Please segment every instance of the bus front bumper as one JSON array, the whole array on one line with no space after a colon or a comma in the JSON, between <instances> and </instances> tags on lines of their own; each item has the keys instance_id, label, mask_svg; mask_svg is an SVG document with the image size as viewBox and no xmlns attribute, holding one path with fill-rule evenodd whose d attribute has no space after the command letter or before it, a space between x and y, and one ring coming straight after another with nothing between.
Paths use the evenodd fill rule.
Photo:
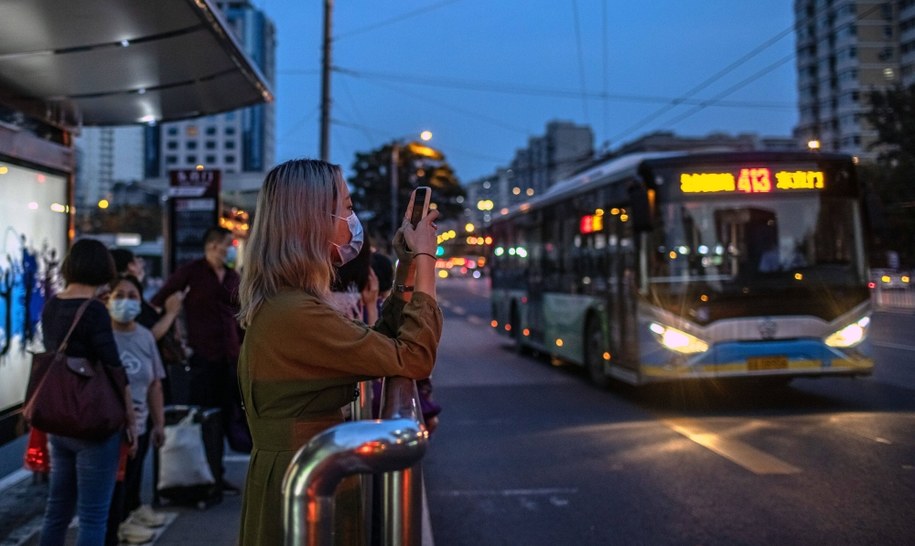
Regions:
<instances>
[{"instance_id":1,"label":"bus front bumper","mask_svg":"<svg viewBox=\"0 0 915 546\"><path fill-rule=\"evenodd\" d=\"M642 363L641 371L642 380L646 382L681 379L747 377L850 376L871 374L874 367L873 360L853 350L844 350L830 347L818 340L780 340L760 342L732 342L717 344L705 352L688 358L673 354L666 362Z\"/></svg>"}]
</instances>

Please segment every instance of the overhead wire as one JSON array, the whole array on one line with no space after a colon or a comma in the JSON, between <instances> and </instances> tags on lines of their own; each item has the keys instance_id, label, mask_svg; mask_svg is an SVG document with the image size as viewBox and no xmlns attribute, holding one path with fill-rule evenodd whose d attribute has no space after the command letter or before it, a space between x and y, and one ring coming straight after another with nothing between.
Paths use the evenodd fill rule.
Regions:
<instances>
[{"instance_id":1,"label":"overhead wire","mask_svg":"<svg viewBox=\"0 0 915 546\"><path fill-rule=\"evenodd\" d=\"M582 47L582 41L577 0L572 0L573 22L576 41L577 57L581 89L581 97L585 122L589 122L589 118L586 80L585 72L584 59Z\"/></svg>"},{"instance_id":2,"label":"overhead wire","mask_svg":"<svg viewBox=\"0 0 915 546\"><path fill-rule=\"evenodd\" d=\"M372 31L382 27L397 23L416 16L438 9L447 5L462 1L460 0L445 0L435 4L421 8L369 25L338 34L333 37L333 42L356 35Z\"/></svg>"},{"instance_id":3,"label":"overhead wire","mask_svg":"<svg viewBox=\"0 0 915 546\"><path fill-rule=\"evenodd\" d=\"M370 80L362 80L372 85L391 90L421 101L436 105L442 108L456 112L466 116L478 119L499 127L515 132L527 135L532 132L525 128L507 123L502 120L487 116L471 110L457 107L452 104L430 98L427 94L416 93L405 90L398 86L392 85Z\"/></svg>"},{"instance_id":4,"label":"overhead wire","mask_svg":"<svg viewBox=\"0 0 915 546\"><path fill-rule=\"evenodd\" d=\"M349 87L347 80L342 78L341 85L349 101L357 120L358 119L364 119L360 112L357 102L354 97ZM373 144L373 140L370 135L366 132L363 133L366 138L367 144L371 146Z\"/></svg>"},{"instance_id":5,"label":"overhead wire","mask_svg":"<svg viewBox=\"0 0 915 546\"><path fill-rule=\"evenodd\" d=\"M702 110L719 100L733 93L779 67L789 61L795 59L795 54L792 53L771 64L750 76L708 99L701 104L695 106L686 112L675 117L669 120L662 125L666 126L673 125Z\"/></svg>"},{"instance_id":6,"label":"overhead wire","mask_svg":"<svg viewBox=\"0 0 915 546\"><path fill-rule=\"evenodd\" d=\"M616 141L627 135L633 130L640 128L691 98L746 62L782 39L794 29L793 25L768 39L749 52L692 88L682 95L672 100L666 105L648 115L612 138L611 141Z\"/></svg>"},{"instance_id":7,"label":"overhead wire","mask_svg":"<svg viewBox=\"0 0 915 546\"><path fill-rule=\"evenodd\" d=\"M712 105L719 106L715 102L729 95L796 57L796 51L781 59L707 100L707 104L699 104L687 112L666 121L662 126L668 127L677 123ZM714 75L686 94L703 89L733 69L742 64L792 31L804 21L800 23L796 22L786 30L782 31L730 65ZM666 108L659 109L656 115L652 114L645 119L617 135L613 140L620 140L638 130L643 128L646 123L669 111L673 107L686 103L681 102ZM883 6L881 2L856 15L853 20L836 27L836 31L843 29L864 18ZM815 22L822 17L828 15L828 10L832 7L827 5L808 17Z\"/></svg>"},{"instance_id":8,"label":"overhead wire","mask_svg":"<svg viewBox=\"0 0 915 546\"><path fill-rule=\"evenodd\" d=\"M602 0L602 15L601 19L602 35L602 54L603 68L602 91L606 96L609 92L609 52L608 19L608 11L607 0ZM603 107L603 135L609 134L609 101L603 99L602 103Z\"/></svg>"},{"instance_id":9,"label":"overhead wire","mask_svg":"<svg viewBox=\"0 0 915 546\"><path fill-rule=\"evenodd\" d=\"M513 83L466 80L451 78L431 78L424 76L396 73L389 73L352 69L334 65L334 72L358 78L388 80L400 82L409 82L420 85L453 89L457 88L485 92L519 95L542 96L577 99L583 94L579 91L544 87L523 86ZM635 95L595 92L585 92L588 98L625 102L652 103L665 103L671 101L670 97L643 95ZM793 103L770 101L722 101L715 106L741 108L778 109L788 109L796 107ZM683 104L700 104L705 101L695 99L683 100Z\"/></svg>"}]
</instances>

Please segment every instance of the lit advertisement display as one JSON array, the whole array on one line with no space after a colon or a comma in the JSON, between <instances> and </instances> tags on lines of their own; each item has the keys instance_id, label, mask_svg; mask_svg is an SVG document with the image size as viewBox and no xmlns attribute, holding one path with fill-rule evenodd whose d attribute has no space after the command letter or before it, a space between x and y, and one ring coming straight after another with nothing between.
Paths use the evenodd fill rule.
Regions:
<instances>
[{"instance_id":1,"label":"lit advertisement display","mask_svg":"<svg viewBox=\"0 0 915 546\"><path fill-rule=\"evenodd\" d=\"M0 221L4 234L0 241L0 350L0 414L22 405L30 369L31 357L29 351L42 349L39 324L42 307L58 288L58 268L67 248L68 205L66 178L0 161Z\"/></svg>"},{"instance_id":2,"label":"lit advertisement display","mask_svg":"<svg viewBox=\"0 0 915 546\"><path fill-rule=\"evenodd\" d=\"M679 176L679 188L683 194L736 194L773 193L801 191L818 191L826 189L826 178L824 172L819 170L791 169L774 169L763 166L750 166L727 170L709 170L681 172Z\"/></svg>"}]
</instances>

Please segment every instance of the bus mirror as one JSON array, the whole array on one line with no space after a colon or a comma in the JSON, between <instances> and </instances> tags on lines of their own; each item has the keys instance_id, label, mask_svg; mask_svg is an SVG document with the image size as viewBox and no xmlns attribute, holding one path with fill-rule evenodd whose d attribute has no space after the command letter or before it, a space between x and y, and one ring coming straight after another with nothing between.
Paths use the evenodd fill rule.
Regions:
<instances>
[{"instance_id":1,"label":"bus mirror","mask_svg":"<svg viewBox=\"0 0 915 546\"><path fill-rule=\"evenodd\" d=\"M630 198L630 207L634 230L637 232L642 232L651 230L653 226L653 204L654 190L649 190L640 184L632 186L629 190Z\"/></svg>"}]
</instances>

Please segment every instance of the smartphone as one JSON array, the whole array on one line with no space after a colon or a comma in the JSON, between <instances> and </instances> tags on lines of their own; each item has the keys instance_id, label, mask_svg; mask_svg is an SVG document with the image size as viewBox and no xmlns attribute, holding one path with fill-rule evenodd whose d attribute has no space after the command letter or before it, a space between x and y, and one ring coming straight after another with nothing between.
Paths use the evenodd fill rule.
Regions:
<instances>
[{"instance_id":1,"label":"smartphone","mask_svg":"<svg viewBox=\"0 0 915 546\"><path fill-rule=\"evenodd\" d=\"M408 208L409 220L415 229L420 220L428 214L431 197L431 188L427 186L418 186L411 194Z\"/></svg>"}]
</instances>

